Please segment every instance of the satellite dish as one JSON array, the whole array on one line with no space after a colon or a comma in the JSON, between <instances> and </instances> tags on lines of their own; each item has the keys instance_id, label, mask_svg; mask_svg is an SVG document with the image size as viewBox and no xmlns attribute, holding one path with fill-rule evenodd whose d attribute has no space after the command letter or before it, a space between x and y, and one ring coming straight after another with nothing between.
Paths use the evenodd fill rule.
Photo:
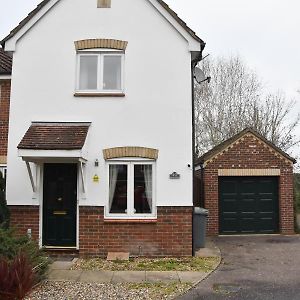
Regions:
<instances>
[{"instance_id":1,"label":"satellite dish","mask_svg":"<svg viewBox=\"0 0 300 300\"><path fill-rule=\"evenodd\" d=\"M204 73L200 68L196 67L194 71L194 75L198 83L202 82L206 80L206 77Z\"/></svg>"}]
</instances>

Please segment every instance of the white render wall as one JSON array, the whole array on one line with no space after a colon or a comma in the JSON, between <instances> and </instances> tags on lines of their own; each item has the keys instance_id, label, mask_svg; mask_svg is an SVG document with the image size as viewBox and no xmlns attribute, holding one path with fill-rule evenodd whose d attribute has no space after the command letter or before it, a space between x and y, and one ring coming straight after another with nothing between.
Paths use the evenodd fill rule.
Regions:
<instances>
[{"instance_id":1,"label":"white render wall","mask_svg":"<svg viewBox=\"0 0 300 300\"><path fill-rule=\"evenodd\" d=\"M134 0L112 0L112 9L96 9L97 0L62 0L18 41L14 55L11 101L8 164L7 197L9 205L27 205L38 204L42 197L31 199L33 195L25 163L18 157L17 146L32 121L85 121L92 122L87 142L88 160L86 171L87 190L86 199L80 199L80 205L106 206L108 181L102 149L121 146L139 146L160 149L157 164L156 200L157 206L192 206L192 170L187 166L192 164L191 120L192 116L191 73L191 57L188 43L160 14L148 1ZM75 88L76 55L74 41L89 38L111 38L129 41L125 56L125 98L77 98L73 96ZM181 180L169 180L169 174L175 171L181 175ZM96 173L100 178L99 183L93 183L93 177ZM99 159L99 168L94 167L94 160Z\"/></svg>"}]
</instances>

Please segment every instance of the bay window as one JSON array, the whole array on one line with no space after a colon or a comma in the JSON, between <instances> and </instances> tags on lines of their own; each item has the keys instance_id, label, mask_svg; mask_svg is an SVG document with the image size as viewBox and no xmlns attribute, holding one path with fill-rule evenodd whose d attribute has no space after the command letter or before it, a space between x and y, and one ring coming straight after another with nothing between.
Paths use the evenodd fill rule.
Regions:
<instances>
[{"instance_id":1,"label":"bay window","mask_svg":"<svg viewBox=\"0 0 300 300\"><path fill-rule=\"evenodd\" d=\"M106 215L109 217L127 217L132 218L155 217L154 194L154 162L112 162L108 164L109 174L109 187L108 204L106 208Z\"/></svg>"},{"instance_id":2,"label":"bay window","mask_svg":"<svg viewBox=\"0 0 300 300\"><path fill-rule=\"evenodd\" d=\"M120 52L83 52L78 53L77 70L77 85L76 89L78 92L93 93L123 93L123 79L124 57L124 53Z\"/></svg>"}]
</instances>

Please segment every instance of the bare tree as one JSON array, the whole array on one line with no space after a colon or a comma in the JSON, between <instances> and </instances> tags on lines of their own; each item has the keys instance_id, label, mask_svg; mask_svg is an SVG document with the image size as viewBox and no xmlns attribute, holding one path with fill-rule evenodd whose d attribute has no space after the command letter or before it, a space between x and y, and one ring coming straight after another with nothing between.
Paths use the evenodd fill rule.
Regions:
<instances>
[{"instance_id":1,"label":"bare tree","mask_svg":"<svg viewBox=\"0 0 300 300\"><path fill-rule=\"evenodd\" d=\"M224 58L220 58L216 60L205 60L202 67L205 73L212 77L210 84L204 83L200 85L196 83L195 90L195 127L197 153L202 154L213 147L236 134L247 127L253 128L277 146L286 151L300 142L300 140L296 138L295 131L300 121L300 114L293 115L293 109L295 106L295 101L287 101L285 95L279 92L272 94L265 94L263 84L257 74L246 66L239 57L233 57L228 59Z\"/></svg>"}]
</instances>

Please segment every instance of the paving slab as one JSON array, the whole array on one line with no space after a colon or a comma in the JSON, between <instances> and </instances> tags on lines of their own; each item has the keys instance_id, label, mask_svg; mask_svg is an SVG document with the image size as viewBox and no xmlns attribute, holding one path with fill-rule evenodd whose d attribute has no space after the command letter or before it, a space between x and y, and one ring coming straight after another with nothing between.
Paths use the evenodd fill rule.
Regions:
<instances>
[{"instance_id":1,"label":"paving slab","mask_svg":"<svg viewBox=\"0 0 300 300\"><path fill-rule=\"evenodd\" d=\"M79 279L80 282L90 283L88 282L95 283L110 283L113 277L114 273L113 271L82 271L82 272Z\"/></svg>"},{"instance_id":2,"label":"paving slab","mask_svg":"<svg viewBox=\"0 0 300 300\"><path fill-rule=\"evenodd\" d=\"M129 252L108 252L107 259L107 261L114 261L118 260L125 261L129 261Z\"/></svg>"},{"instance_id":3,"label":"paving slab","mask_svg":"<svg viewBox=\"0 0 300 300\"><path fill-rule=\"evenodd\" d=\"M156 271L147 271L146 274L146 281L149 282L171 282L179 282L180 280L178 275L176 271L166 271L162 272Z\"/></svg>"},{"instance_id":4,"label":"paving slab","mask_svg":"<svg viewBox=\"0 0 300 300\"><path fill-rule=\"evenodd\" d=\"M48 278L48 280L53 281L78 281L83 271L79 270L53 270L49 273Z\"/></svg>"},{"instance_id":5,"label":"paving slab","mask_svg":"<svg viewBox=\"0 0 300 300\"><path fill-rule=\"evenodd\" d=\"M49 267L50 270L68 270L73 266L73 262L71 261L56 261L52 263Z\"/></svg>"},{"instance_id":6,"label":"paving slab","mask_svg":"<svg viewBox=\"0 0 300 300\"><path fill-rule=\"evenodd\" d=\"M122 283L126 282L133 283L138 283L145 282L146 278L146 272L144 271L115 271L111 282L114 283Z\"/></svg>"},{"instance_id":7,"label":"paving slab","mask_svg":"<svg viewBox=\"0 0 300 300\"><path fill-rule=\"evenodd\" d=\"M199 272L181 271L177 271L178 276L181 283L189 283L196 284L208 276L208 273L203 272Z\"/></svg>"}]
</instances>

